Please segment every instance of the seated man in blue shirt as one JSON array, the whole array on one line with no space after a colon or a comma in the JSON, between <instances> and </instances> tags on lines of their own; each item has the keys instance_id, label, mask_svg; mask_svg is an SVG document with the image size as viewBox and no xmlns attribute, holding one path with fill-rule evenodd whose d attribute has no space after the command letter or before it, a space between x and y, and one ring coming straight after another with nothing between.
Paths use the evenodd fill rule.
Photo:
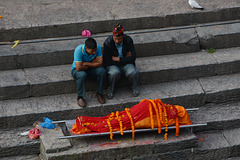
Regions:
<instances>
[{"instance_id":1,"label":"seated man in blue shirt","mask_svg":"<svg viewBox=\"0 0 240 160\"><path fill-rule=\"evenodd\" d=\"M110 36L105 40L104 45L104 47L103 64L107 71L108 75L108 81L109 85L108 89L107 96L108 99L112 99L114 94L114 90L116 81L120 78L122 74L128 78L132 85L132 95L136 97L139 95L138 84L138 72L135 66L135 62L136 56L135 50L132 38L131 37L124 34L123 33L123 28L121 24L117 24L114 28L113 33L114 34Z\"/></svg>"},{"instance_id":2,"label":"seated man in blue shirt","mask_svg":"<svg viewBox=\"0 0 240 160\"><path fill-rule=\"evenodd\" d=\"M91 38L89 38L85 41L85 45L80 45L75 49L74 54L74 59L71 70L71 73L74 79L76 80L78 97L77 98L78 105L82 107L86 107L86 101L84 98L86 97L85 92L85 82L87 77L97 79L98 86L97 95L97 96L99 103L103 104L105 103L105 99L103 95L103 91L104 83L106 79L106 71L102 66L103 62L102 51L100 46L96 43L95 39Z\"/></svg>"}]
</instances>

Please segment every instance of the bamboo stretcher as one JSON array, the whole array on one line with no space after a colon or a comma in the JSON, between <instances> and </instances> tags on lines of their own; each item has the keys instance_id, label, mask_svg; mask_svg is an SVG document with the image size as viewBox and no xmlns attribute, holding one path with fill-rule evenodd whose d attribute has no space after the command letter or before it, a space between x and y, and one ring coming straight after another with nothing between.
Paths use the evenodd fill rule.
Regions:
<instances>
[{"instance_id":1,"label":"bamboo stretcher","mask_svg":"<svg viewBox=\"0 0 240 160\"><path fill-rule=\"evenodd\" d=\"M80 138L89 137L101 136L105 136L110 134L110 132L94 133L79 134L75 134L71 132L72 126L75 122L77 120L64 120L60 121L53 121L52 123L54 124L65 123L66 126L68 131L70 134L70 136L61 136L57 138L62 139ZM192 128L195 127L205 126L208 124L204 123L201 123L203 124L198 124L184 125L180 125L179 128L191 128L191 132L192 130ZM142 132L157 131L158 129L159 128L155 128L153 129L149 128L147 129L135 129L135 133ZM193 108L189 109L185 109L188 111L195 111L200 109L198 108ZM132 130L124 130L123 133L132 133ZM168 129L176 129L176 126L168 126ZM113 135L120 134L120 131L115 131L117 132L113 132L112 131ZM161 127L162 130L165 130L165 127Z\"/></svg>"}]
</instances>

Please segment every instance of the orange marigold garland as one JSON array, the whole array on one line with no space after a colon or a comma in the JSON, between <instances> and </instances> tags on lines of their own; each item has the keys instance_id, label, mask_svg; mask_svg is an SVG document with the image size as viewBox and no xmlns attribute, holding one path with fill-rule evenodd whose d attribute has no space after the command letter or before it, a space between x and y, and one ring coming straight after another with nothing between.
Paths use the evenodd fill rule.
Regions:
<instances>
[{"instance_id":1,"label":"orange marigold garland","mask_svg":"<svg viewBox=\"0 0 240 160\"><path fill-rule=\"evenodd\" d=\"M176 136L179 136L179 121L177 116L176 118L176 124L175 122L176 126Z\"/></svg>"},{"instance_id":2,"label":"orange marigold garland","mask_svg":"<svg viewBox=\"0 0 240 160\"><path fill-rule=\"evenodd\" d=\"M166 125L165 128L165 132L164 139L167 140L167 137L168 133L167 135L168 129L168 119L166 110L166 106L163 106L164 111L165 125Z\"/></svg>"},{"instance_id":3,"label":"orange marigold garland","mask_svg":"<svg viewBox=\"0 0 240 160\"><path fill-rule=\"evenodd\" d=\"M121 119L121 116L119 116L119 111L116 112L116 117L119 122L120 130L120 134L123 135L123 127Z\"/></svg>"},{"instance_id":4,"label":"orange marigold garland","mask_svg":"<svg viewBox=\"0 0 240 160\"><path fill-rule=\"evenodd\" d=\"M151 103L155 110L157 118L158 128L158 132L160 135L161 131L161 126L160 121L159 112L157 107L155 103L154 104L154 100L150 100Z\"/></svg>"},{"instance_id":5,"label":"orange marigold garland","mask_svg":"<svg viewBox=\"0 0 240 160\"><path fill-rule=\"evenodd\" d=\"M154 123L153 119L152 106L150 102L149 105L149 110L151 123L151 128L154 129Z\"/></svg>"},{"instance_id":6,"label":"orange marigold garland","mask_svg":"<svg viewBox=\"0 0 240 160\"><path fill-rule=\"evenodd\" d=\"M109 118L107 121L109 127L110 135L110 139L113 140L113 134L111 124Z\"/></svg>"},{"instance_id":7,"label":"orange marigold garland","mask_svg":"<svg viewBox=\"0 0 240 160\"><path fill-rule=\"evenodd\" d=\"M134 141L135 134L133 133L135 133L133 120L131 115L129 111L129 108L125 108L125 110L127 114L128 115L131 122L132 134L132 141Z\"/></svg>"}]
</instances>

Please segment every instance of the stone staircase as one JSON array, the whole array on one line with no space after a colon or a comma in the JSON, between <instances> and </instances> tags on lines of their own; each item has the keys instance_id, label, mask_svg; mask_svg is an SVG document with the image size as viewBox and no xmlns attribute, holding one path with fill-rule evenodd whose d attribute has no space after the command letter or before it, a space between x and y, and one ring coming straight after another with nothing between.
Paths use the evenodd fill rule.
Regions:
<instances>
[{"instance_id":1,"label":"stone staircase","mask_svg":"<svg viewBox=\"0 0 240 160\"><path fill-rule=\"evenodd\" d=\"M39 153L41 159L131 159L135 160L152 159L232 159L240 157L240 139L239 135L240 129L240 43L240 22L236 19L240 19L240 3L228 2L230 6L215 9L214 5L206 11L182 11L178 13L173 13L163 9L165 15L149 16L142 14L126 18L122 17L115 19L101 19L86 21L86 15L74 23L68 22L55 24L56 22L41 26L18 25L9 27L3 18L0 33L0 115L0 159L38 159ZM138 103L142 98L150 99L161 98L163 102L182 105L188 108L200 107L200 111L193 111L189 112L191 119L194 123L207 123L207 126L194 128L194 134L188 129L180 129L180 137L175 137L174 130L169 133L168 141L164 140L163 135L154 132L142 133L137 133L135 142L131 142L131 133L123 136L114 136L113 142L107 137L101 137L67 140L59 140L57 135L63 135L65 127L57 125L57 130L41 129L43 134L39 140L31 140L27 137L19 136L22 132L30 130L34 122L41 121L44 116L56 120L75 119L78 115L93 116L103 116L109 113L122 110ZM92 81L87 82L87 107L83 109L76 104L76 89L75 82L71 76L70 71L74 50L77 45L84 43L85 39L78 36L84 28L91 30L97 41L101 46L114 25L118 22L122 23L127 33L133 38L137 55L136 65L140 74L140 97L132 97L128 88L128 84L123 81L119 84L116 94L113 99L109 100L104 105L98 104L95 93L96 83ZM21 40L19 45L12 49L8 41L17 40ZM42 5L57 7L54 1L40 3ZM207 53L210 48L216 49L215 53Z\"/></svg>"}]
</instances>

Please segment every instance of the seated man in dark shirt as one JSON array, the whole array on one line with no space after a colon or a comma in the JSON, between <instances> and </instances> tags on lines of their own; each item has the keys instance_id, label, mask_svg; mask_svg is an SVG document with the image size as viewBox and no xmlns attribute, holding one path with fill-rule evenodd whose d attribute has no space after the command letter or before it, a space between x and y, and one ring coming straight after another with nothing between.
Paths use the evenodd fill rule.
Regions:
<instances>
[{"instance_id":1,"label":"seated man in dark shirt","mask_svg":"<svg viewBox=\"0 0 240 160\"><path fill-rule=\"evenodd\" d=\"M114 94L114 90L116 81L121 78L121 74L122 74L128 78L132 85L132 92L133 96L137 97L139 95L138 84L138 72L136 68L135 67L135 62L136 56L135 49L133 43L133 41L131 37L124 34L123 32L123 28L121 24L117 24L114 28L113 33L114 34L110 36L105 40L104 45L103 64L107 71L108 75L108 81L109 85L107 93L107 97L108 99L112 99Z\"/></svg>"}]
</instances>

